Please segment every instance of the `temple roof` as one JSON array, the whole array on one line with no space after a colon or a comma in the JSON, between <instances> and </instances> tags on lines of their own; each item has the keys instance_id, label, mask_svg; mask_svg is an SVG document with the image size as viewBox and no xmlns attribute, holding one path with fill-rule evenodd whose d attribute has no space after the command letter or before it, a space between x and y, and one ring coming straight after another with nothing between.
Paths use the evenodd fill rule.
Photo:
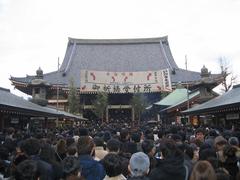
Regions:
<instances>
[{"instance_id":1,"label":"temple roof","mask_svg":"<svg viewBox=\"0 0 240 180\"><path fill-rule=\"evenodd\" d=\"M158 102L154 103L154 105L170 106L171 106L183 100L184 99L186 99L188 90L184 88L180 88L178 89L178 88L176 89L164 98Z\"/></svg>"},{"instance_id":2,"label":"temple roof","mask_svg":"<svg viewBox=\"0 0 240 180\"><path fill-rule=\"evenodd\" d=\"M171 105L171 106L168 107L162 110L161 111L161 112L170 110L176 108L180 107L181 105L188 102L189 101L190 101L195 98L200 96L200 91L193 91L195 92L190 92L189 95L189 97L186 96L186 94L183 94L183 98L179 99L180 100L175 102L177 103Z\"/></svg>"},{"instance_id":3,"label":"temple roof","mask_svg":"<svg viewBox=\"0 0 240 180\"><path fill-rule=\"evenodd\" d=\"M65 56L59 72L56 71L49 73L43 75L43 80L47 81L50 85L57 84L67 87L71 78L74 78L74 84L76 87L80 87L80 71L83 70L110 71L108 72L125 72L148 71L152 71L164 69L170 69L171 83L200 81L201 75L199 72L189 71L179 68L178 67L172 55L169 45L167 36L164 37L156 38L130 39L79 39L69 38ZM30 83L36 76L27 76L25 77L11 77L10 80L14 82L26 84Z\"/></svg>"},{"instance_id":4,"label":"temple roof","mask_svg":"<svg viewBox=\"0 0 240 180\"><path fill-rule=\"evenodd\" d=\"M0 109L2 110L9 111L13 111L14 113L21 112L21 114L23 114L33 116L55 117L60 117L77 119L86 120L88 120L80 116L74 115L70 113L64 111L60 111L56 109L49 107L43 107L33 103L26 100L21 97L15 95L11 93L9 89L5 89L0 87Z\"/></svg>"},{"instance_id":5,"label":"temple roof","mask_svg":"<svg viewBox=\"0 0 240 180\"><path fill-rule=\"evenodd\" d=\"M60 71L66 75L72 76L79 75L79 70L84 69L95 70L99 71L122 72L147 71L163 69L169 68L170 69L174 69L178 68L172 56L169 46L167 37L163 37L161 38L132 39L90 40L79 39L75 39L69 38L69 40L64 60L61 66Z\"/></svg>"},{"instance_id":6,"label":"temple roof","mask_svg":"<svg viewBox=\"0 0 240 180\"><path fill-rule=\"evenodd\" d=\"M188 110L182 112L185 114L198 114L205 113L209 112L217 110L215 109L219 109L219 110L224 108L237 105L239 106L240 104L240 85L237 85L233 87L233 89L227 92L222 95L217 97L202 104L194 107Z\"/></svg>"},{"instance_id":7,"label":"temple roof","mask_svg":"<svg viewBox=\"0 0 240 180\"><path fill-rule=\"evenodd\" d=\"M54 110L44 107L38 105L30 102L20 97L13 94L8 91L0 89L0 104L1 110L4 106L6 109L10 109L13 108L18 109L24 114L26 113L31 114L35 116L41 116L39 115L46 116L60 116L60 114Z\"/></svg>"}]
</instances>

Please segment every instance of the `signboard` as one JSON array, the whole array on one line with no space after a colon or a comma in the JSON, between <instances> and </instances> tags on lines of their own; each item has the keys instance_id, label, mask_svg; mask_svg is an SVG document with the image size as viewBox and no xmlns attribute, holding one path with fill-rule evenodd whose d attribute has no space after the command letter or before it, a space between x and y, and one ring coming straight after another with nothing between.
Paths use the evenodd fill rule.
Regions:
<instances>
[{"instance_id":1,"label":"signboard","mask_svg":"<svg viewBox=\"0 0 240 180\"><path fill-rule=\"evenodd\" d=\"M14 124L18 124L19 122L19 118L17 117L12 117L11 119L11 123Z\"/></svg>"},{"instance_id":2,"label":"signboard","mask_svg":"<svg viewBox=\"0 0 240 180\"><path fill-rule=\"evenodd\" d=\"M154 92L171 91L171 85L170 74L168 69L163 69L165 70L152 71L130 72L111 72L101 71L85 70L81 70L80 81L81 82L80 87L80 91L83 93L96 92L119 93L147 93Z\"/></svg>"},{"instance_id":3,"label":"signboard","mask_svg":"<svg viewBox=\"0 0 240 180\"><path fill-rule=\"evenodd\" d=\"M239 114L237 113L233 113L231 114L227 114L226 117L227 120L232 120L239 119Z\"/></svg>"}]
</instances>

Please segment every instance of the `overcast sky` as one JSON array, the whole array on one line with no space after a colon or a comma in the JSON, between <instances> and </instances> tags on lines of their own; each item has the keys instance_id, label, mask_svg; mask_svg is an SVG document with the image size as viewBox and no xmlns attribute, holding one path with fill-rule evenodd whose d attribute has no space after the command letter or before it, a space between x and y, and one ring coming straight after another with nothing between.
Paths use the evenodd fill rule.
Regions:
<instances>
[{"instance_id":1,"label":"overcast sky","mask_svg":"<svg viewBox=\"0 0 240 180\"><path fill-rule=\"evenodd\" d=\"M36 70L41 67L45 73L57 70L57 60L60 56L60 63L63 60L69 37L84 39L121 38L140 38L159 37L168 35L169 43L174 58L179 67L185 68L185 55L187 55L189 70L199 71L204 64L213 73L221 72L217 61L219 57L225 57L229 62L234 73L240 75L240 0L0 0L0 87L13 88L9 80L10 75L17 77L25 77L27 74L34 75ZM16 90L12 92L19 94Z\"/></svg>"}]
</instances>

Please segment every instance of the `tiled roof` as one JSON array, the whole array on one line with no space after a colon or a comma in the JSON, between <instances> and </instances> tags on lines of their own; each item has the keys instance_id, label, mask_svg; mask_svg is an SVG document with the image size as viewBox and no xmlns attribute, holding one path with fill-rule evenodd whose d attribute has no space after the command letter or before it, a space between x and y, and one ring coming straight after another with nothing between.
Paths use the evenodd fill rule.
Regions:
<instances>
[{"instance_id":1,"label":"tiled roof","mask_svg":"<svg viewBox=\"0 0 240 180\"><path fill-rule=\"evenodd\" d=\"M189 71L178 68L178 67L171 53L167 36L166 37L156 38L134 39L77 39L69 38L64 60L60 68L60 72L55 71L44 75L43 79L52 84L62 84L62 86L68 86L70 79L74 78L75 87L80 87L80 71L84 69L92 70L118 72L152 71L169 68L171 72L173 71L176 73L171 73L171 79L172 83L197 81L201 79L200 72ZM30 83L35 76L28 76L23 78L13 77L10 80L22 83Z\"/></svg>"},{"instance_id":2,"label":"tiled roof","mask_svg":"<svg viewBox=\"0 0 240 180\"><path fill-rule=\"evenodd\" d=\"M64 117L78 119L86 120L85 118L78 116L72 114L64 111L59 111L56 109L48 107L43 107L36 104L30 102L22 98L11 93L9 92L11 91L1 88L0 89L0 109L4 107L9 109L12 108L21 110L21 112L28 112L28 115L30 111L33 116L45 116Z\"/></svg>"},{"instance_id":3,"label":"tiled roof","mask_svg":"<svg viewBox=\"0 0 240 180\"><path fill-rule=\"evenodd\" d=\"M221 109L227 106L235 105L236 104L240 104L240 85L237 85L233 87L233 89L227 92L222 95L217 97L202 104L194 107L188 110L184 111L182 112L186 114L198 113L207 112L217 108Z\"/></svg>"},{"instance_id":4,"label":"tiled roof","mask_svg":"<svg viewBox=\"0 0 240 180\"><path fill-rule=\"evenodd\" d=\"M36 104L30 102L9 92L4 90L1 90L0 88L0 106L2 106L20 109L22 110L31 111L35 114L37 115L38 114L52 115L56 116L61 115L55 111L51 109L40 106Z\"/></svg>"},{"instance_id":5,"label":"tiled roof","mask_svg":"<svg viewBox=\"0 0 240 180\"><path fill-rule=\"evenodd\" d=\"M177 102L174 104L160 111L165 111L179 106L182 105L182 104L187 102L188 101L189 101L194 98L199 96L200 95L200 91L194 91L196 92L189 93L189 97L185 96L185 94L182 96L184 96L183 99L182 99L178 102Z\"/></svg>"},{"instance_id":6,"label":"tiled roof","mask_svg":"<svg viewBox=\"0 0 240 180\"><path fill-rule=\"evenodd\" d=\"M187 94L188 90L184 88L178 88L180 89L176 89L163 99L158 102L154 103L154 105L170 106L174 105L183 100L187 98Z\"/></svg>"}]
</instances>

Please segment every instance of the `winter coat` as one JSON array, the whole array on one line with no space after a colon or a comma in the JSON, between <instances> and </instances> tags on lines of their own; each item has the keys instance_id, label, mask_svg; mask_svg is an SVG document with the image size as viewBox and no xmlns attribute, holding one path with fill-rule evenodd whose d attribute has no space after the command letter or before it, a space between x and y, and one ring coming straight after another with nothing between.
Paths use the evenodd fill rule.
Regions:
<instances>
[{"instance_id":1,"label":"winter coat","mask_svg":"<svg viewBox=\"0 0 240 180\"><path fill-rule=\"evenodd\" d=\"M81 173L83 177L87 180L102 180L105 176L105 171L103 165L99 162L93 159L93 157L89 155L80 155L79 158L81 168L82 166L82 171Z\"/></svg>"},{"instance_id":2,"label":"winter coat","mask_svg":"<svg viewBox=\"0 0 240 180\"><path fill-rule=\"evenodd\" d=\"M160 160L158 166L152 170L149 176L150 180L185 180L186 173L186 169L183 164L184 160L182 156L178 156L180 157L175 157L173 158Z\"/></svg>"}]
</instances>

